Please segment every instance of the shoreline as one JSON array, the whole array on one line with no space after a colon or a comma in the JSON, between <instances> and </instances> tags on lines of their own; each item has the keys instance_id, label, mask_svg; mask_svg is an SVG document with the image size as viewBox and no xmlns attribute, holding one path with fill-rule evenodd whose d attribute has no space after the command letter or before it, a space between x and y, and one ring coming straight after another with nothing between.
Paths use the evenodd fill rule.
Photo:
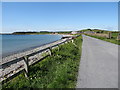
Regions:
<instances>
[{"instance_id":1,"label":"shoreline","mask_svg":"<svg viewBox=\"0 0 120 90\"><path fill-rule=\"evenodd\" d=\"M40 33L42 34L0 34L1 35L72 35L70 34L44 34Z\"/></svg>"},{"instance_id":2,"label":"shoreline","mask_svg":"<svg viewBox=\"0 0 120 90\"><path fill-rule=\"evenodd\" d=\"M74 35L64 34L39 34L42 35L61 35L61 37L60 39L47 43L35 46L31 47L25 49L12 52L5 53L4 55L2 52L2 55L0 55L2 58L2 59L7 57L12 56L16 54L20 54L25 52L30 51L37 48L42 47L49 44L56 42L63 39L62 38L63 37L68 36L72 36ZM12 33L11 35L13 35ZM35 35L37 35L36 33Z\"/></svg>"},{"instance_id":3,"label":"shoreline","mask_svg":"<svg viewBox=\"0 0 120 90\"><path fill-rule=\"evenodd\" d=\"M24 52L29 51L36 48L43 46L48 44L53 43L62 39L59 39L48 43L43 44L31 47L25 49L12 52L9 52L1 55L2 57L3 58L11 56L15 54L23 53Z\"/></svg>"},{"instance_id":4,"label":"shoreline","mask_svg":"<svg viewBox=\"0 0 120 90\"><path fill-rule=\"evenodd\" d=\"M0 75L0 81L3 81L5 78L2 77L5 76L8 78L20 71L24 69L23 65L24 67L24 62L23 57L28 55L28 56L29 56L29 61L29 63L30 65L36 62L36 60L40 60L38 59L43 58L42 55L43 52L48 52L48 50L49 48L54 46L55 48L56 46L57 45L65 42L69 39L70 41L71 37L72 39L71 34L69 38L59 39L55 41L48 43L38 46L35 47L25 51L11 55L7 56L3 58L2 57L2 61L0 61L0 64L3 68L4 66L4 69L2 68L3 73L1 74ZM29 55L33 54L32 53L36 54L31 56L30 57ZM45 49L45 51L41 51L43 50ZM39 58L38 56L39 54Z\"/></svg>"}]
</instances>

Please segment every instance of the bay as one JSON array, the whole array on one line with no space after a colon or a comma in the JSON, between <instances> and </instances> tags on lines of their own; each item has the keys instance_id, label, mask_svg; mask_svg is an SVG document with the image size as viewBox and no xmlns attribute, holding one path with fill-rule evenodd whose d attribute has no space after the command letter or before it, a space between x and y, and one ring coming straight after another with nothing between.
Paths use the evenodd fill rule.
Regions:
<instances>
[{"instance_id":1,"label":"bay","mask_svg":"<svg viewBox=\"0 0 120 90\"><path fill-rule=\"evenodd\" d=\"M9 55L23 51L25 51L39 46L49 43L56 41L60 39L61 39L62 35L2 35L2 52L0 54L4 57L8 55Z\"/></svg>"}]
</instances>

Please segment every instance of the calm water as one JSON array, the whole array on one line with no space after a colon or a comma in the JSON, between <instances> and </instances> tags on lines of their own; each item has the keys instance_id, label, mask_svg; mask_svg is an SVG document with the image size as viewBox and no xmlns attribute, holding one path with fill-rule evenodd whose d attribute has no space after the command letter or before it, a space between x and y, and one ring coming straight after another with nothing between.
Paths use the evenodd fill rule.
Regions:
<instances>
[{"instance_id":1,"label":"calm water","mask_svg":"<svg viewBox=\"0 0 120 90\"><path fill-rule=\"evenodd\" d=\"M32 48L37 46L41 46L41 45L49 43L57 40L61 39L62 36L60 35L2 35L2 55L4 56L12 54L18 52Z\"/></svg>"}]
</instances>

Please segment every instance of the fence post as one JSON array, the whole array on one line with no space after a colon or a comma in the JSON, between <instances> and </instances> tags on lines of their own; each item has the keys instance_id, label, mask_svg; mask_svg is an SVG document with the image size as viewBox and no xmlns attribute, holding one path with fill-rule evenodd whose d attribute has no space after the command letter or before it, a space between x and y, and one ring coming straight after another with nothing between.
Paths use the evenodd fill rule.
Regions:
<instances>
[{"instance_id":1,"label":"fence post","mask_svg":"<svg viewBox=\"0 0 120 90\"><path fill-rule=\"evenodd\" d=\"M108 34L108 38L111 39L112 37L112 33L110 31Z\"/></svg>"},{"instance_id":2,"label":"fence post","mask_svg":"<svg viewBox=\"0 0 120 90\"><path fill-rule=\"evenodd\" d=\"M67 41L64 43L69 43Z\"/></svg>"},{"instance_id":3,"label":"fence post","mask_svg":"<svg viewBox=\"0 0 120 90\"><path fill-rule=\"evenodd\" d=\"M51 57L52 54L52 47L49 47L49 53Z\"/></svg>"},{"instance_id":4,"label":"fence post","mask_svg":"<svg viewBox=\"0 0 120 90\"><path fill-rule=\"evenodd\" d=\"M117 38L117 40L120 40L120 33L119 31Z\"/></svg>"},{"instance_id":5,"label":"fence post","mask_svg":"<svg viewBox=\"0 0 120 90\"><path fill-rule=\"evenodd\" d=\"M68 40L68 43L70 43L70 40Z\"/></svg>"},{"instance_id":6,"label":"fence post","mask_svg":"<svg viewBox=\"0 0 120 90\"><path fill-rule=\"evenodd\" d=\"M72 38L71 42L74 43L74 40Z\"/></svg>"},{"instance_id":7,"label":"fence post","mask_svg":"<svg viewBox=\"0 0 120 90\"><path fill-rule=\"evenodd\" d=\"M28 56L24 56L24 65L25 73L25 77L28 77L28 73L29 65L28 60Z\"/></svg>"},{"instance_id":8,"label":"fence post","mask_svg":"<svg viewBox=\"0 0 120 90\"><path fill-rule=\"evenodd\" d=\"M59 45L57 46L58 48L58 52L59 50Z\"/></svg>"},{"instance_id":9,"label":"fence post","mask_svg":"<svg viewBox=\"0 0 120 90\"><path fill-rule=\"evenodd\" d=\"M70 39L68 39L67 41L69 44L70 40Z\"/></svg>"}]
</instances>

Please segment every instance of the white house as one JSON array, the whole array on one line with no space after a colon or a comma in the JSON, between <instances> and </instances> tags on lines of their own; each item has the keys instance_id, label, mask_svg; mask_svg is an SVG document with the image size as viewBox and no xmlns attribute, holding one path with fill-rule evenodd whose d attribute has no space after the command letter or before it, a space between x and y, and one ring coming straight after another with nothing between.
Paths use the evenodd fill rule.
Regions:
<instances>
[{"instance_id":1,"label":"white house","mask_svg":"<svg viewBox=\"0 0 120 90\"><path fill-rule=\"evenodd\" d=\"M77 34L77 31L72 31L71 34Z\"/></svg>"}]
</instances>

